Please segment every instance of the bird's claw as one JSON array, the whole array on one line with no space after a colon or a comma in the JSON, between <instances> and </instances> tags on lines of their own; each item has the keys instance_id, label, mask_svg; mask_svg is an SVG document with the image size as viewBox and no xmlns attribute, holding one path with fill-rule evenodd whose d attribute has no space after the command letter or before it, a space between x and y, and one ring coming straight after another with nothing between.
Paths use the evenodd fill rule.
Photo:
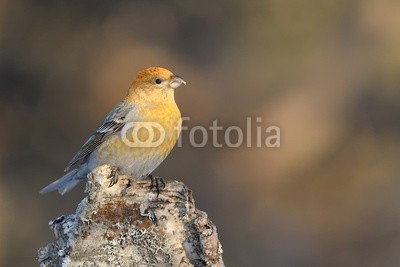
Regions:
<instances>
[{"instance_id":1,"label":"bird's claw","mask_svg":"<svg viewBox=\"0 0 400 267\"><path fill-rule=\"evenodd\" d=\"M165 181L162 178L154 176L151 174L147 176L149 177L147 178L151 179L151 181L150 188L155 192L157 192L157 197L158 197L162 189L164 189L166 185Z\"/></svg>"},{"instance_id":2,"label":"bird's claw","mask_svg":"<svg viewBox=\"0 0 400 267\"><path fill-rule=\"evenodd\" d=\"M118 182L119 174L119 169L117 168L112 168L111 171L110 175L106 178L109 179L110 179L109 187L111 187L117 183Z\"/></svg>"}]
</instances>

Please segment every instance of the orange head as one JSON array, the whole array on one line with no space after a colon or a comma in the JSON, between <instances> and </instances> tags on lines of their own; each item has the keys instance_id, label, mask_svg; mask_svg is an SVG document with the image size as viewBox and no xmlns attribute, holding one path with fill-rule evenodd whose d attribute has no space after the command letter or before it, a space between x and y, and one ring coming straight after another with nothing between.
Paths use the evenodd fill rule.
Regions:
<instances>
[{"instance_id":1,"label":"orange head","mask_svg":"<svg viewBox=\"0 0 400 267\"><path fill-rule=\"evenodd\" d=\"M166 97L168 99L173 98L173 93L174 89L178 87L182 84L187 84L183 79L166 69L159 67L150 67L138 73L128 92L127 99L133 101L141 100L147 102L158 102L165 101Z\"/></svg>"}]
</instances>

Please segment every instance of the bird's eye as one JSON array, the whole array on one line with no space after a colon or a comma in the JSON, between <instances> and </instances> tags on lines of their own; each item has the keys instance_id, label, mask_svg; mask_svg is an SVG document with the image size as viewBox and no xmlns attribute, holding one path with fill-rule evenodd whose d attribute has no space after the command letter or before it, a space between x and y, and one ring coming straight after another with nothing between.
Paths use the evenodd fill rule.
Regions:
<instances>
[{"instance_id":1,"label":"bird's eye","mask_svg":"<svg viewBox=\"0 0 400 267\"><path fill-rule=\"evenodd\" d=\"M157 79L155 80L156 84L161 84L162 80L161 79Z\"/></svg>"}]
</instances>

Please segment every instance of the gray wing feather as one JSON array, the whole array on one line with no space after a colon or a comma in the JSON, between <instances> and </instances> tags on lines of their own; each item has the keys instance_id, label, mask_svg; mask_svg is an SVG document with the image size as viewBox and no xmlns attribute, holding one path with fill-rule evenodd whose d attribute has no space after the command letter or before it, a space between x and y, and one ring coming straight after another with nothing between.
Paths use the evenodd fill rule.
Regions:
<instances>
[{"instance_id":1,"label":"gray wing feather","mask_svg":"<svg viewBox=\"0 0 400 267\"><path fill-rule=\"evenodd\" d=\"M124 126L129 113L136 111L136 105L131 103L126 103L125 101L121 101L117 106L106 118L104 122L100 128L95 132L92 135L85 143L79 151L73 158L66 167L64 171L68 171L81 165L85 163L89 155L101 145L109 136L117 133L121 131ZM128 116L131 117L131 115Z\"/></svg>"}]
</instances>

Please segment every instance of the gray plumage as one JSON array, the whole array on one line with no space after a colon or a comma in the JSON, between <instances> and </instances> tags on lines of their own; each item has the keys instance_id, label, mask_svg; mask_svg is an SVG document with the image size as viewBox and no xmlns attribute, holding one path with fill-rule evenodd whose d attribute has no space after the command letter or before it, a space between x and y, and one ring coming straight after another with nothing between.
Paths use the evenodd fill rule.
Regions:
<instances>
[{"instance_id":1,"label":"gray plumage","mask_svg":"<svg viewBox=\"0 0 400 267\"><path fill-rule=\"evenodd\" d=\"M106 118L101 127L91 135L91 136L85 143L78 152L68 164L64 171L67 172L64 176L50 184L41 190L40 193L43 194L56 190L62 195L68 192L80 182L86 179L88 173L91 171L86 164L89 156L103 143L111 136L119 133L128 119L132 119L137 113L135 104L124 101L121 101Z\"/></svg>"}]
</instances>

